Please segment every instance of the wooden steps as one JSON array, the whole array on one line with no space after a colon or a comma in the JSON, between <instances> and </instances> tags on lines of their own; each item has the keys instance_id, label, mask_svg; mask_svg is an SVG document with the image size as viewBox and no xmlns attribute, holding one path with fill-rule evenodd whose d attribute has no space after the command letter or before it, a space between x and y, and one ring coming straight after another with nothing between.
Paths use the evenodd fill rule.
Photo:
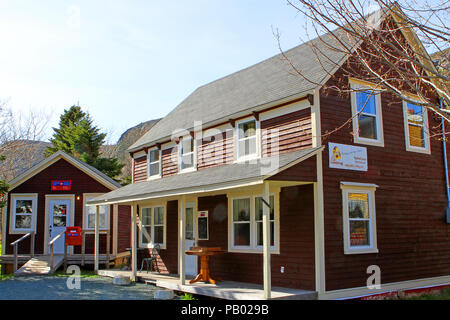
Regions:
<instances>
[{"instance_id":1,"label":"wooden steps","mask_svg":"<svg viewBox=\"0 0 450 320\"><path fill-rule=\"evenodd\" d=\"M41 256L37 256L29 260L20 268L15 272L15 276L28 275L46 275L51 274L50 259L50 255L43 255ZM54 270L57 270L64 262L64 255L54 255Z\"/></svg>"}]
</instances>

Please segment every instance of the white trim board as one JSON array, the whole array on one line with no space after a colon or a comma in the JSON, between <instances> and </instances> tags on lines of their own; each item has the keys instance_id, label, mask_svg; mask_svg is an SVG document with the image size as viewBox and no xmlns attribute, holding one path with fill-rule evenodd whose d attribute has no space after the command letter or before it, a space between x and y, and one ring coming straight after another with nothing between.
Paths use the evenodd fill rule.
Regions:
<instances>
[{"instance_id":1,"label":"white trim board","mask_svg":"<svg viewBox=\"0 0 450 320\"><path fill-rule=\"evenodd\" d=\"M450 276L440 276L442 277L425 278L405 281L382 284L380 289L369 289L366 287L360 287L343 289L337 290L327 291L322 294L319 293L319 300L353 299L367 296L381 294L401 290L416 289L436 286L450 284Z\"/></svg>"},{"instance_id":2,"label":"white trim board","mask_svg":"<svg viewBox=\"0 0 450 320\"><path fill-rule=\"evenodd\" d=\"M120 186L112 183L91 169L87 165L83 165L83 163L75 160L73 158L62 151L58 151L51 156L45 159L23 173L14 179L8 182L11 190L22 184L32 177L41 172L62 158L92 178L97 181L111 190L118 189Z\"/></svg>"}]
</instances>

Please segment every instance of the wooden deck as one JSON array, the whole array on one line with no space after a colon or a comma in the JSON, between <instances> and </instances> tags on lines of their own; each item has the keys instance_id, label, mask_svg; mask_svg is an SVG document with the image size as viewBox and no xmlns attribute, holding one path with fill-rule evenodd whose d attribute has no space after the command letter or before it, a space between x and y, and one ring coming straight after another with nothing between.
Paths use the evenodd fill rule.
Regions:
<instances>
[{"instance_id":1,"label":"wooden deck","mask_svg":"<svg viewBox=\"0 0 450 320\"><path fill-rule=\"evenodd\" d=\"M74 264L81 265L82 259L82 254L71 254L67 256L67 264ZM0 258L0 263L10 264L14 262L14 255L2 255ZM85 264L89 265L94 264L94 254L86 254L84 260L85 260ZM26 263L31 257L25 254L26 255L18 255L18 262L21 264ZM107 255L105 254L99 254L99 263L104 264L108 262ZM109 262L116 260L116 256L111 254L109 256ZM35 257L40 257L45 255L36 254Z\"/></svg>"},{"instance_id":2,"label":"wooden deck","mask_svg":"<svg viewBox=\"0 0 450 320\"><path fill-rule=\"evenodd\" d=\"M186 276L186 285L180 285L178 275L163 275L152 272L138 272L137 276L139 281L155 285L159 287L182 292L228 300L259 300L264 299L263 285L230 281L220 281L215 285L199 282L190 285L188 280L193 279L193 277ZM317 299L317 292L305 290L276 287L272 287L272 299L277 300L313 300ZM109 269L107 270L99 270L98 274L105 277L126 276L132 276L131 271Z\"/></svg>"}]
</instances>

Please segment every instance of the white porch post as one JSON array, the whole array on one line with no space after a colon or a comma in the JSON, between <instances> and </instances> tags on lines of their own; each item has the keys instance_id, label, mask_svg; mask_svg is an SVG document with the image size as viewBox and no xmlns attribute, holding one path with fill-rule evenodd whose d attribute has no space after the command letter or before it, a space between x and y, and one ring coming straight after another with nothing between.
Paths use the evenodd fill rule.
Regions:
<instances>
[{"instance_id":1,"label":"white porch post","mask_svg":"<svg viewBox=\"0 0 450 320\"><path fill-rule=\"evenodd\" d=\"M99 268L99 215L100 209L99 205L96 206L95 223L95 231L94 250L94 268L95 272L98 272Z\"/></svg>"},{"instance_id":2,"label":"white porch post","mask_svg":"<svg viewBox=\"0 0 450 320\"><path fill-rule=\"evenodd\" d=\"M271 268L270 245L270 209L265 203L262 204L263 208L263 273L264 295L264 299L271 299ZM268 203L270 203L269 182L265 181L263 185L263 199Z\"/></svg>"},{"instance_id":3,"label":"white porch post","mask_svg":"<svg viewBox=\"0 0 450 320\"><path fill-rule=\"evenodd\" d=\"M136 221L137 209L137 205L133 203L131 207L131 252L131 259L132 277L132 281L136 281L137 277L137 239L136 235L137 229L136 231L137 225Z\"/></svg>"},{"instance_id":4,"label":"white porch post","mask_svg":"<svg viewBox=\"0 0 450 320\"><path fill-rule=\"evenodd\" d=\"M179 250L178 254L179 260L179 267L180 283L181 285L185 285L185 218L184 209L186 202L185 196L182 196L179 200Z\"/></svg>"}]
</instances>

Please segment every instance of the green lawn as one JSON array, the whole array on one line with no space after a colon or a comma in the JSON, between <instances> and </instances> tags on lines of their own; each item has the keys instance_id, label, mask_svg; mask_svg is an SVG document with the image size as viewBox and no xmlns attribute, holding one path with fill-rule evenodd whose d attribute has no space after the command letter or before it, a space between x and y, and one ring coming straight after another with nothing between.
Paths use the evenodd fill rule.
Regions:
<instances>
[{"instance_id":1,"label":"green lawn","mask_svg":"<svg viewBox=\"0 0 450 320\"><path fill-rule=\"evenodd\" d=\"M10 278L13 276L12 274L2 275L1 264L0 267L0 281ZM0 243L0 253L1 255L1 251L2 245L0 241Z\"/></svg>"},{"instance_id":2,"label":"green lawn","mask_svg":"<svg viewBox=\"0 0 450 320\"><path fill-rule=\"evenodd\" d=\"M402 298L401 300L450 300L450 288L444 288L440 293L432 294L424 294L419 296L409 297Z\"/></svg>"}]
</instances>

